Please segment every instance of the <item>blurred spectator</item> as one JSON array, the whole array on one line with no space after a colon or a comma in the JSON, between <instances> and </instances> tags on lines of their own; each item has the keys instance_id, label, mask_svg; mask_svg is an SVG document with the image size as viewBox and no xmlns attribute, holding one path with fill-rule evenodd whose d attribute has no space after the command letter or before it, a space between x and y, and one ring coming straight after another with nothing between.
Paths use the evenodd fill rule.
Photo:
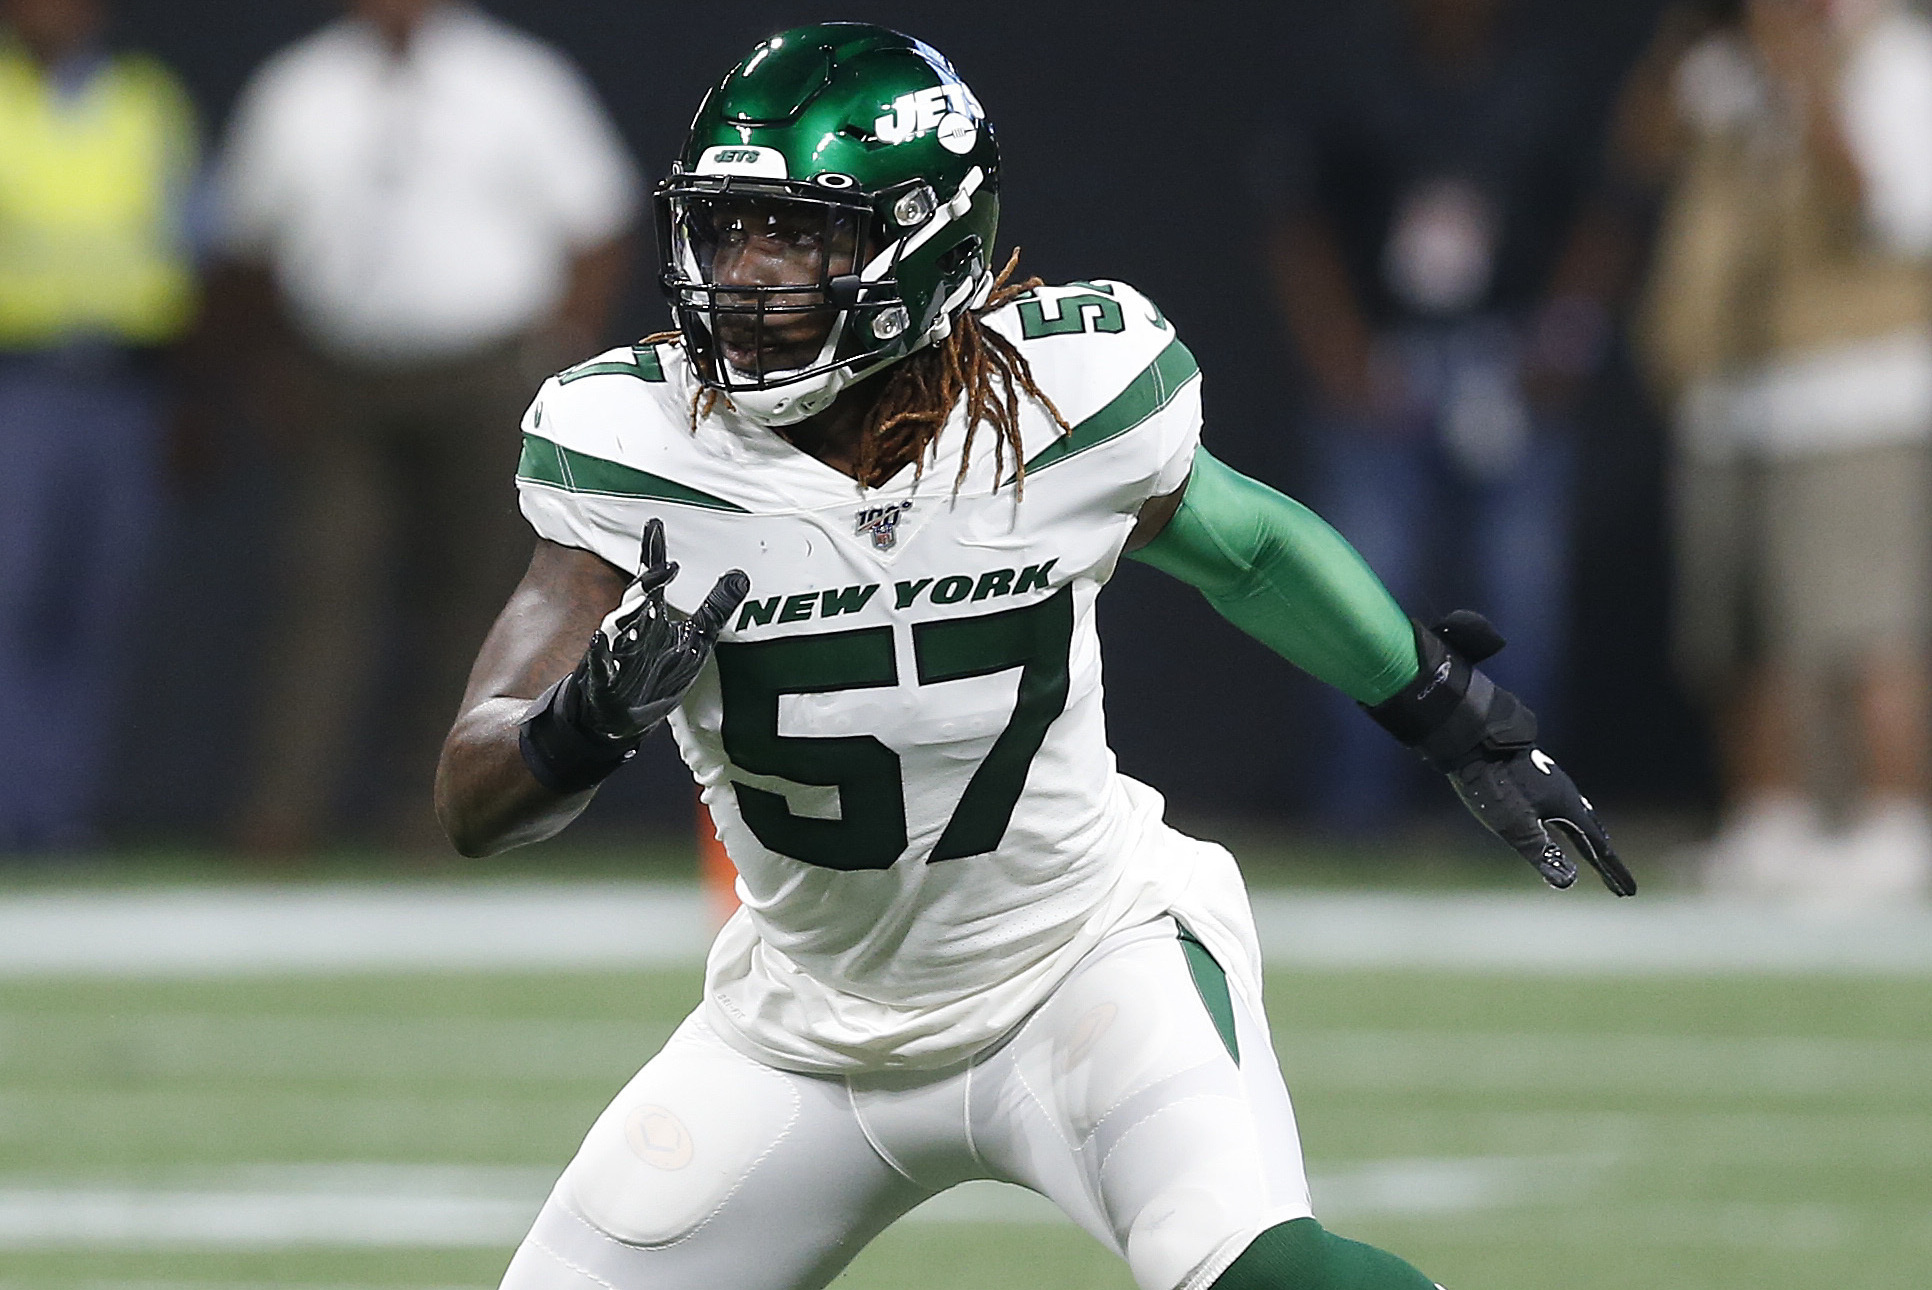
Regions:
<instances>
[{"instance_id":1,"label":"blurred spectator","mask_svg":"<svg viewBox=\"0 0 1932 1290\"><path fill-rule=\"evenodd\" d=\"M108 52L101 43L107 14L100 0L2 0L0 9L0 250L0 850L77 850L93 843L103 762L118 731L123 667L134 652L128 638L156 521L163 431L160 356L191 324L196 295L185 234L185 207L196 164L197 140L191 107L173 75L149 57Z\"/></svg>"},{"instance_id":2,"label":"blurred spectator","mask_svg":"<svg viewBox=\"0 0 1932 1290\"><path fill-rule=\"evenodd\" d=\"M1403 603L1421 616L1465 605L1489 615L1511 644L1488 668L1552 724L1568 613L1571 502L1576 458L1572 410L1610 340L1610 310L1631 258L1630 222L1598 188L1599 141L1609 112L1611 77L1584 72L1577 49L1531 27L1531 6L1506 0L1369 0L1329 7L1327 24L1309 33L1304 107L1286 155L1269 256L1278 298L1315 391L1310 433L1316 507L1356 545ZM1345 701L1337 701L1319 809L1329 826L1366 832L1401 821L1408 773L1400 752Z\"/></svg>"},{"instance_id":3,"label":"blurred spectator","mask_svg":"<svg viewBox=\"0 0 1932 1290\"><path fill-rule=\"evenodd\" d=\"M1927 763L1928 523L1932 518L1927 442L1932 424L1932 23L1884 0L1754 0L1718 9L1676 68L1674 101L1682 128L1681 166L1661 234L1652 292L1648 349L1677 414L1678 660L1690 684L1717 709L1726 779L1725 814L1707 874L1714 887L1878 899L1925 890L1932 879L1932 834L1924 799ZM1832 839L1823 834L1817 802L1849 773L1848 828Z\"/></svg>"},{"instance_id":4,"label":"blurred spectator","mask_svg":"<svg viewBox=\"0 0 1932 1290\"><path fill-rule=\"evenodd\" d=\"M397 803L384 840L407 847L442 846L428 806L436 751L462 691L468 663L530 552L512 489L521 414L541 376L596 347L624 279L640 188L634 169L587 83L559 53L468 5L445 0L353 0L346 15L273 57L247 85L225 146L218 188L224 258L215 328L251 350L262 420L283 438L294 481L252 786L236 831L239 844L261 854L304 851L323 839L345 769L363 753L376 760ZM393 656L406 683L402 711L376 722L365 714L370 690ZM270 315L286 320L289 343L280 349L259 343ZM400 651L386 649L385 615L397 625ZM402 732L373 746L364 733Z\"/></svg>"}]
</instances>

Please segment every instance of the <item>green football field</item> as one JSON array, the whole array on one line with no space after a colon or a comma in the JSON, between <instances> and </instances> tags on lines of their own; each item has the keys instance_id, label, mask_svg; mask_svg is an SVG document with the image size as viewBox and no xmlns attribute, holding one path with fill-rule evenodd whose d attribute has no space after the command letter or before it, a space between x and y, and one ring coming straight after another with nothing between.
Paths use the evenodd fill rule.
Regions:
<instances>
[{"instance_id":1,"label":"green football field","mask_svg":"<svg viewBox=\"0 0 1932 1290\"><path fill-rule=\"evenodd\" d=\"M1881 1290L1919 1290L1932 1263L1932 981L1922 977L1726 976L1600 980L1430 971L1279 972L1268 981L1274 1033L1298 1104L1318 1210L1333 1228L1401 1252L1452 1290ZM597 1111L695 999L695 971L484 973L152 981L17 978L0 982L0 1289L493 1287L522 1226ZM885 1234L836 1284L849 1288L1132 1287L1108 1253L1013 1188L957 1191Z\"/></svg>"}]
</instances>

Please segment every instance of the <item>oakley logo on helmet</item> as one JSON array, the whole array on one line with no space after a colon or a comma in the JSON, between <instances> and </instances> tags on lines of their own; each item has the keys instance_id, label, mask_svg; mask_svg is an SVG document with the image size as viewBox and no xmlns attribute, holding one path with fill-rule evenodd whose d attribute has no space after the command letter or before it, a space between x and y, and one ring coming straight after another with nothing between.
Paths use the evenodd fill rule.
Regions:
<instances>
[{"instance_id":1,"label":"oakley logo on helmet","mask_svg":"<svg viewBox=\"0 0 1932 1290\"><path fill-rule=\"evenodd\" d=\"M977 141L979 121L983 113L976 99L962 83L953 82L898 96L890 106L890 111L875 121L874 134L882 143L899 144L936 131L942 146L957 154L969 153Z\"/></svg>"},{"instance_id":2,"label":"oakley logo on helmet","mask_svg":"<svg viewBox=\"0 0 1932 1290\"><path fill-rule=\"evenodd\" d=\"M763 178L786 179L789 174L784 154L777 149L737 145L711 147L702 154L695 173L705 175L740 175Z\"/></svg>"}]
</instances>

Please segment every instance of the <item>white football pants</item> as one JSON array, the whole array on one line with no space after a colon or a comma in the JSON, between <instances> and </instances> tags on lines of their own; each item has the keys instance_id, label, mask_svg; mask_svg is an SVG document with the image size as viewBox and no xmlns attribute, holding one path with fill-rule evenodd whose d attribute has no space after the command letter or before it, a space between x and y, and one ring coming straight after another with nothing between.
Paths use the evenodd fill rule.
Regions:
<instances>
[{"instance_id":1,"label":"white football pants","mask_svg":"<svg viewBox=\"0 0 1932 1290\"><path fill-rule=\"evenodd\" d=\"M964 1064L933 1072L821 1077L776 1070L740 1054L694 1013L606 1109L561 1178L505 1274L503 1290L814 1290L825 1285L881 1230L925 1199L970 1178L1021 1184L1052 1199L1073 1221L1126 1258L1142 1290L1204 1290L1263 1229L1312 1213L1291 1104L1258 1014L1256 985L1228 975L1237 1064L1190 970L1173 920L1165 917L1104 940L1006 1042Z\"/></svg>"}]
</instances>

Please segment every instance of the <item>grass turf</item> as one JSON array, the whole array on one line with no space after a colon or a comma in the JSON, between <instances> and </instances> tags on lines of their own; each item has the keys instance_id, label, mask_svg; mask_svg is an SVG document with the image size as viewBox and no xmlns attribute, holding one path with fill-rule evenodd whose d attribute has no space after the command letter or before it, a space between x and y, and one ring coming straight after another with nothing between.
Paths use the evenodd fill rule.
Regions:
<instances>
[{"instance_id":1,"label":"grass turf","mask_svg":"<svg viewBox=\"0 0 1932 1290\"><path fill-rule=\"evenodd\" d=\"M1319 1209L1337 1230L1399 1251L1452 1290L1746 1290L1917 1290L1932 1250L1932 981L1765 978L1588 980L1410 973L1276 974L1269 979L1271 1018L1298 1108ZM696 973L423 976L196 982L0 981L0 1290L234 1290L251 1287L493 1287L512 1242L446 1248L65 1246L7 1236L7 1198L34 1188L182 1188L245 1175L249 1168L339 1164L527 1170L537 1180L561 1167L598 1110L695 999ZM968 1222L902 1224L873 1244L837 1284L847 1290L1053 1287L1057 1290L1129 1290L1132 1282L1112 1257L1070 1226Z\"/></svg>"}]
</instances>

